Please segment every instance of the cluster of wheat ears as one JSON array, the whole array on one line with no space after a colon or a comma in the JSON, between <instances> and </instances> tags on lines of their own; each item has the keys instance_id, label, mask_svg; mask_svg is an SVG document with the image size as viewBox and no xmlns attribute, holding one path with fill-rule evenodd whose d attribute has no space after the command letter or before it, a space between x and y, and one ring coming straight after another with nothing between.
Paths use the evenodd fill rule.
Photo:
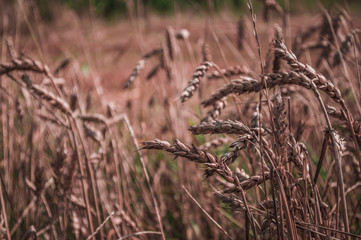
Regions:
<instances>
[{"instance_id":1,"label":"cluster of wheat ears","mask_svg":"<svg viewBox=\"0 0 361 240\"><path fill-rule=\"evenodd\" d=\"M0 199L2 208L0 232L5 238L84 239L119 239L183 238L244 239L360 239L361 210L361 123L357 120L360 116L361 104L359 59L360 49L358 36L360 30L351 28L352 23L344 11L331 17L325 10L322 21L295 35L292 45L288 27L287 14L273 1L265 1L264 19L269 19L269 11L284 15L284 29L274 24L274 36L264 62L258 34L255 16L249 4L257 49L259 74L245 65L219 67L206 41L202 45L202 60L176 101L186 106L195 94L207 86L201 82L227 83L201 101L201 107L212 107L198 124L188 127L192 135L213 135L197 147L195 137L192 145L175 138L173 143L163 140L144 141L139 147L136 134L126 113L118 113L110 103L95 111L89 98L83 101L83 93L77 86L70 89L59 75L71 62L67 59L53 71L46 65L23 54L18 55L10 38L6 40L8 53L13 60L0 63L2 136ZM137 64L124 86L125 92L134 86L149 59L160 59L145 77L150 80L163 70L170 84L175 78L174 64L180 50L177 41L183 41L189 51L191 47L188 30L175 31L169 26L162 46L146 53ZM175 181L168 173L164 155L158 156L155 170L149 170L149 158L144 149L156 149L202 165L203 177L209 181L208 188L202 182L198 202L186 188L174 189ZM196 166L188 169L186 164L178 166L184 170L177 179L185 185L192 181L191 175L181 175L188 171L201 171ZM246 42L244 21L240 19L238 33L238 48ZM315 59L315 68L298 60L305 55L308 59ZM310 108L316 117L313 124L308 122ZM178 191L187 193L187 199L176 197ZM196 219L193 225L184 223L189 217ZM172 234L178 226L185 229ZM309 137L301 138L306 131Z\"/></svg>"}]
</instances>

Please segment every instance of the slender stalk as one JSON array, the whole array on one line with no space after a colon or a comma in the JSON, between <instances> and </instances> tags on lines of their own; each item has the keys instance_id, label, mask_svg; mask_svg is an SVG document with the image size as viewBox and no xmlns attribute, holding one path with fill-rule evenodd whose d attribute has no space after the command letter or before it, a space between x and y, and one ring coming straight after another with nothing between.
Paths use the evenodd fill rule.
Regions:
<instances>
[{"instance_id":1,"label":"slender stalk","mask_svg":"<svg viewBox=\"0 0 361 240\"><path fill-rule=\"evenodd\" d=\"M8 223L7 215L6 211L4 198L3 195L2 183L0 183L0 195L1 205L1 209L3 216L5 224L6 230L6 234L8 239L11 240L11 236Z\"/></svg>"},{"instance_id":2,"label":"slender stalk","mask_svg":"<svg viewBox=\"0 0 361 240\"><path fill-rule=\"evenodd\" d=\"M135 134L129 121L127 115L124 115L124 121L132 138L134 144L137 149L137 151L139 155L143 170L143 171L145 175L148 186L150 190L150 191L154 206L155 206L156 213L162 236L162 239L165 240L165 235L163 230L163 226L161 218L159 211L158 204L155 197L152 187L150 183L150 179L148 173L148 172L143 155L141 151L139 151L140 148L136 138Z\"/></svg>"}]
</instances>

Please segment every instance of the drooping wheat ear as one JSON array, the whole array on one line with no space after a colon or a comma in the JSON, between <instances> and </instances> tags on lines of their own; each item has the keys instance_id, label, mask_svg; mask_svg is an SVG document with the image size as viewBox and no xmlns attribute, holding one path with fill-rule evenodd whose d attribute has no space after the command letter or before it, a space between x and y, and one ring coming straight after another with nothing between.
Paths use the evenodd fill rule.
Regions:
<instances>
[{"instance_id":1,"label":"drooping wheat ear","mask_svg":"<svg viewBox=\"0 0 361 240\"><path fill-rule=\"evenodd\" d=\"M203 122L200 124L189 127L189 131L191 131L193 135L218 134L240 134L249 133L251 130L245 125L242 122L230 120L225 121L219 120L215 121L207 122Z\"/></svg>"},{"instance_id":2,"label":"drooping wheat ear","mask_svg":"<svg viewBox=\"0 0 361 240\"><path fill-rule=\"evenodd\" d=\"M209 45L208 44L204 42L202 45L202 56L203 62L212 62L212 57Z\"/></svg>"},{"instance_id":3,"label":"drooping wheat ear","mask_svg":"<svg viewBox=\"0 0 361 240\"><path fill-rule=\"evenodd\" d=\"M340 51L337 51L336 52L333 57L333 62L332 66L334 67L340 64L341 60L340 53L341 52L342 55L346 55L347 54L349 50L351 45L352 39L356 34L361 33L361 30L359 29L354 29L346 36L344 40L341 44L340 49Z\"/></svg>"},{"instance_id":4,"label":"drooping wheat ear","mask_svg":"<svg viewBox=\"0 0 361 240\"><path fill-rule=\"evenodd\" d=\"M23 71L31 71L46 74L50 74L49 68L45 65L38 61L33 60L29 58L22 56L21 56L17 58L8 63L1 63L0 66L0 76L4 74L7 74L11 72L16 70Z\"/></svg>"},{"instance_id":5,"label":"drooping wheat ear","mask_svg":"<svg viewBox=\"0 0 361 240\"><path fill-rule=\"evenodd\" d=\"M275 136L276 143L276 147L280 156L284 158L283 159L285 162L287 158L286 153L286 149L288 140L287 127L287 114L285 110L285 103L280 93L277 93L272 102L274 106L273 107L275 130L274 134Z\"/></svg>"},{"instance_id":6,"label":"drooping wheat ear","mask_svg":"<svg viewBox=\"0 0 361 240\"><path fill-rule=\"evenodd\" d=\"M250 134L246 133L239 136L237 140L230 145L231 148L233 148L233 150L227 152L221 156L221 160L226 164L229 165L229 164L234 162L239 155L240 151L247 148L249 146L249 142L253 141L255 138L254 139L254 134Z\"/></svg>"},{"instance_id":7,"label":"drooping wheat ear","mask_svg":"<svg viewBox=\"0 0 361 240\"><path fill-rule=\"evenodd\" d=\"M316 79L315 85L319 85L317 84L323 85L328 89L336 94L334 98L334 100L338 98L339 103L340 102L344 102L338 89L336 89L332 82L326 79L322 74L317 72L310 66L306 64L304 64L298 61L296 56L291 52L289 51L282 40L281 41L276 39L274 42L275 51L278 56L283 59L287 61L290 66L296 71L299 71L304 72L305 75L311 79Z\"/></svg>"},{"instance_id":8,"label":"drooping wheat ear","mask_svg":"<svg viewBox=\"0 0 361 240\"><path fill-rule=\"evenodd\" d=\"M155 149L165 151L171 153L177 157L182 157L192 161L200 163L204 163L207 167L211 169L225 179L225 180L234 185L235 186L229 189L230 192L239 192L248 189L261 183L267 179L258 176L242 181L240 179L225 163L216 157L205 151L201 151L194 146L190 147L182 143L176 139L174 144L170 144L169 142L156 139L152 141L144 142L141 149Z\"/></svg>"},{"instance_id":9,"label":"drooping wheat ear","mask_svg":"<svg viewBox=\"0 0 361 240\"><path fill-rule=\"evenodd\" d=\"M339 156L341 157L343 156L346 149L346 142L335 130L334 133L334 139L336 144L335 145L337 149L335 150L338 151ZM333 147L332 144L331 147Z\"/></svg>"},{"instance_id":10,"label":"drooping wheat ear","mask_svg":"<svg viewBox=\"0 0 361 240\"><path fill-rule=\"evenodd\" d=\"M216 120L221 114L222 110L226 107L227 103L227 99L226 98L222 98L221 100L216 102L213 106L213 109L208 112L206 117L201 120L201 122L208 122L214 120Z\"/></svg>"},{"instance_id":11,"label":"drooping wheat ear","mask_svg":"<svg viewBox=\"0 0 361 240\"><path fill-rule=\"evenodd\" d=\"M206 74L210 67L214 66L214 64L206 61L207 62L202 62L202 64L198 67L196 69L192 76L192 79L189 81L187 86L183 91L180 97L181 101L181 102L185 102L188 99L192 97L194 93L198 88L201 80Z\"/></svg>"},{"instance_id":12,"label":"drooping wheat ear","mask_svg":"<svg viewBox=\"0 0 361 240\"><path fill-rule=\"evenodd\" d=\"M301 72L300 77L302 81L301 86L312 89L312 90L316 95L317 89L322 90L328 95L336 102L340 104L347 117L346 120L347 124L352 136L356 151L360 164L360 170L361 168L361 151L360 153L357 137L355 133L354 128L352 125L352 120L353 118L350 113L343 98L342 97L339 89L335 87L333 83L325 78L322 74L317 72L310 66L306 64L299 62L294 54L290 52L282 41L275 40L274 43L275 50L279 55L282 59L286 60L291 67L295 70Z\"/></svg>"},{"instance_id":13,"label":"drooping wheat ear","mask_svg":"<svg viewBox=\"0 0 361 240\"><path fill-rule=\"evenodd\" d=\"M124 88L129 88L134 82L137 77L143 69L144 69L146 60L152 57L160 54L163 52L163 48L156 48L158 49L153 49L153 50L145 54L138 62L136 66L133 70L126 82L124 86Z\"/></svg>"},{"instance_id":14,"label":"drooping wheat ear","mask_svg":"<svg viewBox=\"0 0 361 240\"><path fill-rule=\"evenodd\" d=\"M251 75L252 73L252 71L248 68L246 66L240 65L238 66L234 66L226 68L227 69L216 70L207 74L207 78L210 80L215 79L220 79L225 77L229 78L234 76L247 75Z\"/></svg>"},{"instance_id":15,"label":"drooping wheat ear","mask_svg":"<svg viewBox=\"0 0 361 240\"><path fill-rule=\"evenodd\" d=\"M316 84L317 88L323 91L332 98L335 102L339 103L344 104L344 100L342 98L339 90L334 86L332 82L328 81L321 75L315 72L308 72L302 71L306 73L291 71L280 71L277 73L272 73L265 76L266 83L268 88L272 88L277 86L288 85L298 85L303 87L307 89L311 89L311 81L307 74L313 78L319 77L320 78L313 82ZM212 95L209 98L202 101L201 104L205 107L212 105L224 97L234 93L239 94L237 95L254 92L259 92L262 86L261 82L249 77L242 77L237 80L233 80L231 83L226 85L218 90ZM310 68L308 65L301 65L304 67Z\"/></svg>"},{"instance_id":16,"label":"drooping wheat ear","mask_svg":"<svg viewBox=\"0 0 361 240\"><path fill-rule=\"evenodd\" d=\"M133 70L131 74L126 82L125 86L124 87L124 88L128 88L135 80L140 73L144 68L145 64L145 59L140 59L142 60L139 60L136 66Z\"/></svg>"},{"instance_id":17,"label":"drooping wheat ear","mask_svg":"<svg viewBox=\"0 0 361 240\"><path fill-rule=\"evenodd\" d=\"M145 142L143 142L143 145L141 149L155 149L165 151L173 154L177 157L183 157L192 161L200 163L214 163L216 162L216 158L211 155L211 154L204 151L198 149L194 146L190 147L184 144L177 139L175 139L175 144L173 144L173 145L166 141L158 140L160 139L154 139L156 140Z\"/></svg>"},{"instance_id":18,"label":"drooping wheat ear","mask_svg":"<svg viewBox=\"0 0 361 240\"><path fill-rule=\"evenodd\" d=\"M326 106L327 112L331 117L336 118L342 121L346 124L346 128L350 131L349 126L347 123L347 117L346 113L342 110L340 111L335 108L331 106ZM361 147L361 125L360 121L352 119L351 119L353 130L355 133L357 141L360 147Z\"/></svg>"},{"instance_id":19,"label":"drooping wheat ear","mask_svg":"<svg viewBox=\"0 0 361 240\"><path fill-rule=\"evenodd\" d=\"M28 75L24 74L21 77L22 81L26 84L27 89L47 102L55 108L66 114L71 115L72 115L72 112L67 102L63 99L54 95L52 92L50 92L46 89L38 85L34 84L33 84Z\"/></svg>"}]
</instances>

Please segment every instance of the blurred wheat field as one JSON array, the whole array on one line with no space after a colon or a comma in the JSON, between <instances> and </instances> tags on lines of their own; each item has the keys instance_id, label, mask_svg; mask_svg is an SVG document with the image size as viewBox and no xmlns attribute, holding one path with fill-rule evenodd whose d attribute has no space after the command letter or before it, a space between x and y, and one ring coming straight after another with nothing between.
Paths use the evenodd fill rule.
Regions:
<instances>
[{"instance_id":1,"label":"blurred wheat field","mask_svg":"<svg viewBox=\"0 0 361 240\"><path fill-rule=\"evenodd\" d=\"M174 15L165 16L145 11L131 1L123 1L128 11L125 18L106 22L91 7L80 13L54 2L52 6L52 20L46 20L41 14L41 5L36 1L1 2L0 125L0 204L0 239L361 239L361 133L360 18L352 7L354 2L343 1L329 6L315 3L313 11L292 8L293 1L249 1L247 11L237 15L229 10L216 11L213 0L205 2L206 8L176 9Z\"/></svg>"}]
</instances>

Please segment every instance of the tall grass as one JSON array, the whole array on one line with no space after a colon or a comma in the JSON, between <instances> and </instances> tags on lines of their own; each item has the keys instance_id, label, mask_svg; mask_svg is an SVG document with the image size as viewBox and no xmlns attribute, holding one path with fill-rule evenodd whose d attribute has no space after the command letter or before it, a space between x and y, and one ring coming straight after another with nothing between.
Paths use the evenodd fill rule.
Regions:
<instances>
[{"instance_id":1,"label":"tall grass","mask_svg":"<svg viewBox=\"0 0 361 240\"><path fill-rule=\"evenodd\" d=\"M1 203L0 233L3 238L14 239L298 239L358 239L361 233L361 180L360 69L360 44L357 17L355 23L344 9L333 12L324 10L311 22L304 18L294 23L292 16L275 1L264 1L264 19L257 19L250 4L250 14L238 20L207 17L206 24L188 25L189 29L161 26L164 32L149 40L141 22L136 22L134 36L109 50L113 55L98 53L107 49L95 42L105 40L94 34L88 42L83 41L77 30L71 33L79 40L73 44L81 47L88 65L79 62L75 54L71 57L62 57L58 62L51 60L51 52L22 51L19 38L31 39L17 29L13 38L8 26L3 28L0 93L1 131L0 199ZM49 31L42 22L31 37L40 39L37 50L51 50L52 38L42 38ZM104 71L112 65L116 65L115 84L104 81ZM134 40L143 48L140 52L126 55ZM106 31L104 25L93 24L93 31ZM74 48L68 41L62 48ZM227 20L231 31L225 32Z\"/></svg>"}]
</instances>

